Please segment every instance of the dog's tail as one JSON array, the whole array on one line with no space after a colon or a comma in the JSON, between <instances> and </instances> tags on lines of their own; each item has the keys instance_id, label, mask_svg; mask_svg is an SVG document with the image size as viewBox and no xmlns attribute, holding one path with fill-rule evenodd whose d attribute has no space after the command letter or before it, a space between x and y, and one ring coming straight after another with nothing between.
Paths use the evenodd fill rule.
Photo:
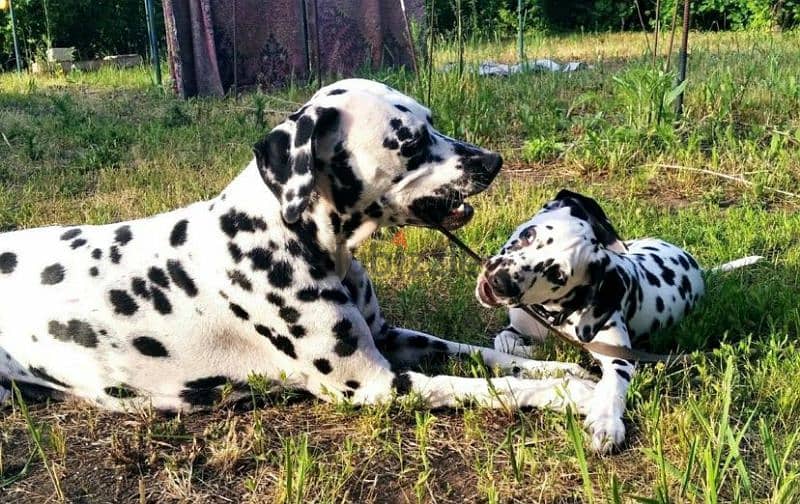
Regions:
<instances>
[{"instance_id":1,"label":"dog's tail","mask_svg":"<svg viewBox=\"0 0 800 504\"><path fill-rule=\"evenodd\" d=\"M749 256L734 260L712 268L708 270L711 273L721 273L728 272L754 264L765 258L761 256L753 255L755 256Z\"/></svg>"}]
</instances>

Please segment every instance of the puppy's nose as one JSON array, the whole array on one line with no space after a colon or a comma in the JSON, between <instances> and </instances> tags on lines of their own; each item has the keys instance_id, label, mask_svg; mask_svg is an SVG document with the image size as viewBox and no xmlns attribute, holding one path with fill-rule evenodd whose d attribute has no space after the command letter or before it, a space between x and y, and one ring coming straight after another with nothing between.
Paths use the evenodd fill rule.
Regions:
<instances>
[{"instance_id":1,"label":"puppy's nose","mask_svg":"<svg viewBox=\"0 0 800 504\"><path fill-rule=\"evenodd\" d=\"M507 269L498 269L491 278L490 282L494 291L501 296L512 298L517 297L520 293L519 287L512 279Z\"/></svg>"}]
</instances>

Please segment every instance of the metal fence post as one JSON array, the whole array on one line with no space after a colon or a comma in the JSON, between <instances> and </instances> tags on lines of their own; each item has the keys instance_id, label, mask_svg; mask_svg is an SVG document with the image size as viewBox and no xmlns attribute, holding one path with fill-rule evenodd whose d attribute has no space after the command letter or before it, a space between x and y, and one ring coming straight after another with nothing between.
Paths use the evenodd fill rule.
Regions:
<instances>
[{"instance_id":1,"label":"metal fence post","mask_svg":"<svg viewBox=\"0 0 800 504\"><path fill-rule=\"evenodd\" d=\"M12 28L12 34L15 56L16 65L17 69L17 73L21 73L21 59L19 51L18 41L16 29L16 22L14 14L13 2L12 0L8 0L9 9Z\"/></svg>"},{"instance_id":2,"label":"metal fence post","mask_svg":"<svg viewBox=\"0 0 800 504\"><path fill-rule=\"evenodd\" d=\"M690 18L690 0L684 0L683 24L683 28L681 48L679 54L679 72L677 85L679 86L685 81L686 76L688 53L688 37ZM677 98L675 114L676 112L676 120L679 120L682 115L683 111L684 91L681 91Z\"/></svg>"},{"instance_id":3,"label":"metal fence post","mask_svg":"<svg viewBox=\"0 0 800 504\"><path fill-rule=\"evenodd\" d=\"M151 60L154 71L156 83L158 86L162 86L162 81L160 65L160 61L157 37L155 31L154 9L153 8L152 0L145 0L145 8L151 54Z\"/></svg>"}]
</instances>

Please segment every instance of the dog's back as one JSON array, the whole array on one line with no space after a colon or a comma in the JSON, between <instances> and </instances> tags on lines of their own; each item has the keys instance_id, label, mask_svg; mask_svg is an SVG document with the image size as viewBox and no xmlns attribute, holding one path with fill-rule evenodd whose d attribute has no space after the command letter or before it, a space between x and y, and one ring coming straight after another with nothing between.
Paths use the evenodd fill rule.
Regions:
<instances>
[{"instance_id":1,"label":"dog's back","mask_svg":"<svg viewBox=\"0 0 800 504\"><path fill-rule=\"evenodd\" d=\"M618 254L616 263L638 278L638 289L627 297L627 304L623 307L632 339L638 339L655 331L672 325L683 318L704 294L705 287L702 271L695 259L683 249L662 240L650 238L625 241L627 252Z\"/></svg>"}]
</instances>

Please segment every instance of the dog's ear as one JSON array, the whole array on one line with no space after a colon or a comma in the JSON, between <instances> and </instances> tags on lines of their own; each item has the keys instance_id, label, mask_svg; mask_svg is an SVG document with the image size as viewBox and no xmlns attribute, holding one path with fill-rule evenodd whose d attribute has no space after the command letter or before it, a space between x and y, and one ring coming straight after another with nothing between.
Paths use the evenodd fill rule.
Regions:
<instances>
[{"instance_id":1,"label":"dog's ear","mask_svg":"<svg viewBox=\"0 0 800 504\"><path fill-rule=\"evenodd\" d=\"M317 144L320 140L338 132L340 116L338 109L327 107L307 107L300 110L274 129L264 138L255 144L253 149L258 169L263 180L279 201L283 220L290 224L296 222L308 206L317 178L316 155Z\"/></svg>"},{"instance_id":2,"label":"dog's ear","mask_svg":"<svg viewBox=\"0 0 800 504\"><path fill-rule=\"evenodd\" d=\"M603 246L608 249L617 252L626 252L627 248L602 209L594 199L566 189L562 189L555 197L556 201L561 201L563 205L569 207L572 215L585 220L589 223L596 237Z\"/></svg>"}]
</instances>

